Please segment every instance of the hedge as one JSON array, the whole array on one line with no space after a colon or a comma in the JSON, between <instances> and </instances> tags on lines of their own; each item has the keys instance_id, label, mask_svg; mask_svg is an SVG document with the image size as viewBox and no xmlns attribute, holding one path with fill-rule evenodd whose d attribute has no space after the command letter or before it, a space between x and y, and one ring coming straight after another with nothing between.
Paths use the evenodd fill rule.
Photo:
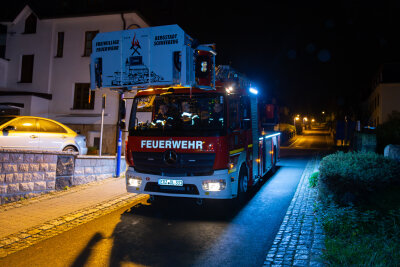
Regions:
<instances>
[{"instance_id":1,"label":"hedge","mask_svg":"<svg viewBox=\"0 0 400 267\"><path fill-rule=\"evenodd\" d=\"M377 198L382 198L382 195L394 189L398 189L400 185L400 163L371 152L352 152L346 153L342 152L338 152L327 156L322 159L319 169L320 173L319 177L320 185L320 191L326 195L331 195L336 202L341 205L347 205L351 204L358 205L373 205ZM395 191L393 195L397 195Z\"/></svg>"}]
</instances>

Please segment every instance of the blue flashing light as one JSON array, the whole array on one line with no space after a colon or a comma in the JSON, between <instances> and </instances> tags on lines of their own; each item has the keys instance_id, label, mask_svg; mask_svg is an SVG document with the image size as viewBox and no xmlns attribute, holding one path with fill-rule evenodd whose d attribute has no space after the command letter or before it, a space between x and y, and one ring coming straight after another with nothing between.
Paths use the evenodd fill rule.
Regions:
<instances>
[{"instance_id":1,"label":"blue flashing light","mask_svg":"<svg viewBox=\"0 0 400 267\"><path fill-rule=\"evenodd\" d=\"M278 132L280 133L276 133L269 135L265 136L266 139L272 137L280 135L282 133Z\"/></svg>"},{"instance_id":2,"label":"blue flashing light","mask_svg":"<svg viewBox=\"0 0 400 267\"><path fill-rule=\"evenodd\" d=\"M258 90L254 88L250 88L249 91L251 93L257 95L258 94Z\"/></svg>"}]
</instances>

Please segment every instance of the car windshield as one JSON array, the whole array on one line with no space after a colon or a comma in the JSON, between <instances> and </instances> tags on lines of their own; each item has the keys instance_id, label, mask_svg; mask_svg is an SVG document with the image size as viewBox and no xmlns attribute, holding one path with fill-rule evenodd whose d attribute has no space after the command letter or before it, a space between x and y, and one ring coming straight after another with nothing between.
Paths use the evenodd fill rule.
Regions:
<instances>
[{"instance_id":1,"label":"car windshield","mask_svg":"<svg viewBox=\"0 0 400 267\"><path fill-rule=\"evenodd\" d=\"M16 117L12 117L4 116L5 117L0 117L0 126L15 118Z\"/></svg>"},{"instance_id":2,"label":"car windshield","mask_svg":"<svg viewBox=\"0 0 400 267\"><path fill-rule=\"evenodd\" d=\"M226 127L226 122L224 114L224 98L222 94L208 94L178 95L173 94L141 96L135 98L132 108L129 127L130 135L171 136L213 136L222 135Z\"/></svg>"}]
</instances>

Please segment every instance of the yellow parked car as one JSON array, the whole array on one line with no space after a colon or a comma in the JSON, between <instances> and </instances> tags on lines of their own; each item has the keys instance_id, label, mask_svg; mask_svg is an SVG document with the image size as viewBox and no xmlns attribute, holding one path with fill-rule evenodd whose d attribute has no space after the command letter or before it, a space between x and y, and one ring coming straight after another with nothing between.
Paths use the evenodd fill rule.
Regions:
<instances>
[{"instance_id":1,"label":"yellow parked car","mask_svg":"<svg viewBox=\"0 0 400 267\"><path fill-rule=\"evenodd\" d=\"M79 154L87 154L86 137L77 133L66 126L56 121L50 119L30 116L13 116L0 116L0 148L5 149L39 150L54 151L64 151L79 152Z\"/></svg>"}]
</instances>

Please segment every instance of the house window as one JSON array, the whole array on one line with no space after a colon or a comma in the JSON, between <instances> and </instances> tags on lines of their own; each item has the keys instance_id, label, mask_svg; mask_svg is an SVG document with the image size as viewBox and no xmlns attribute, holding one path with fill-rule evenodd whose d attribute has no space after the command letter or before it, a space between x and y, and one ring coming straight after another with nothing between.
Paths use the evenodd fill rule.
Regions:
<instances>
[{"instance_id":1,"label":"house window","mask_svg":"<svg viewBox=\"0 0 400 267\"><path fill-rule=\"evenodd\" d=\"M20 82L23 83L32 83L33 71L34 59L34 55L24 55L22 56L21 73Z\"/></svg>"},{"instance_id":2,"label":"house window","mask_svg":"<svg viewBox=\"0 0 400 267\"><path fill-rule=\"evenodd\" d=\"M82 56L87 56L87 57L91 55L92 51L92 41L99 31L88 31L86 32L85 33L85 44L84 55Z\"/></svg>"},{"instance_id":3,"label":"house window","mask_svg":"<svg viewBox=\"0 0 400 267\"><path fill-rule=\"evenodd\" d=\"M56 57L63 57L63 53L64 39L64 32L58 32L58 37L57 48L57 52Z\"/></svg>"},{"instance_id":4,"label":"house window","mask_svg":"<svg viewBox=\"0 0 400 267\"><path fill-rule=\"evenodd\" d=\"M25 29L24 33L27 34L37 33L36 32L37 20L36 16L32 13L25 21Z\"/></svg>"},{"instance_id":5,"label":"house window","mask_svg":"<svg viewBox=\"0 0 400 267\"><path fill-rule=\"evenodd\" d=\"M6 42L7 26L3 25L0 25L0 58L5 58Z\"/></svg>"},{"instance_id":6,"label":"house window","mask_svg":"<svg viewBox=\"0 0 400 267\"><path fill-rule=\"evenodd\" d=\"M94 108L95 91L90 90L90 83L76 83L75 85L74 100L73 109L80 109L93 110Z\"/></svg>"}]
</instances>

